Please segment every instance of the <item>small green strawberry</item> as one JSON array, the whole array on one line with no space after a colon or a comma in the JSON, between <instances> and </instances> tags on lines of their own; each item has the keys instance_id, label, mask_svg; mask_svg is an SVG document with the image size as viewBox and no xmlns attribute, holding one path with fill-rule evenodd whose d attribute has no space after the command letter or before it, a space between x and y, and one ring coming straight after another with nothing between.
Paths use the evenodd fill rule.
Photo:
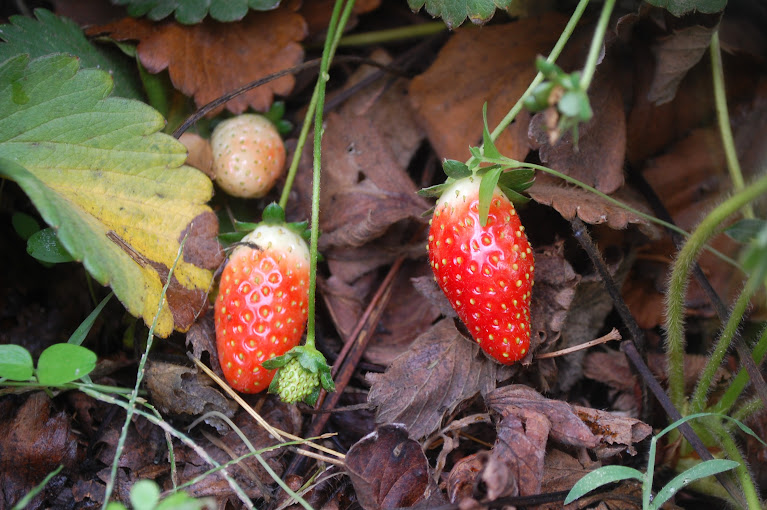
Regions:
<instances>
[{"instance_id":1,"label":"small green strawberry","mask_svg":"<svg viewBox=\"0 0 767 510\"><path fill-rule=\"evenodd\" d=\"M316 402L321 388L333 392L335 388L330 369L324 356L315 348L313 339L307 338L307 344L296 347L284 355L265 362L264 366L270 369L279 369L269 388L270 392L277 393L284 402L289 403L303 401L313 406Z\"/></svg>"},{"instance_id":2,"label":"small green strawberry","mask_svg":"<svg viewBox=\"0 0 767 510\"><path fill-rule=\"evenodd\" d=\"M299 344L306 327L310 263L308 247L300 232L303 225L285 224L282 209L274 203L264 211L264 221L256 226L232 252L222 274L215 306L215 328L219 361L226 379L233 388L244 393L256 393L267 389L275 372L264 367L264 362L288 352Z\"/></svg>"}]
</instances>

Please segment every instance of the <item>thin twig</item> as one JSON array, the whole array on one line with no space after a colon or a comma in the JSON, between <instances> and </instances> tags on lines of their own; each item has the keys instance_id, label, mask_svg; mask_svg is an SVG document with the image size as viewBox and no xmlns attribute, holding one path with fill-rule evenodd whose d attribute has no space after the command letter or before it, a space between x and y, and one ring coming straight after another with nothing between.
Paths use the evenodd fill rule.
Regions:
<instances>
[{"instance_id":1,"label":"thin twig","mask_svg":"<svg viewBox=\"0 0 767 510\"><path fill-rule=\"evenodd\" d=\"M576 345L557 351L545 353L537 354L534 359L543 359L560 357L578 351L588 349L592 347L606 343L610 341L621 340L622 338L619 332L615 327L607 334L602 337Z\"/></svg>"}]
</instances>

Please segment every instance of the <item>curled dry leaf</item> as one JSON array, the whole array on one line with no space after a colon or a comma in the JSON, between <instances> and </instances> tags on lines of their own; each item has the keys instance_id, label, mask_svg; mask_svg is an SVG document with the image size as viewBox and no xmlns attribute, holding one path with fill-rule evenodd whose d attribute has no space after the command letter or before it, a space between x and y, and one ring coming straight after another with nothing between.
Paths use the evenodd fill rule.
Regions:
<instances>
[{"instance_id":1,"label":"curled dry leaf","mask_svg":"<svg viewBox=\"0 0 767 510\"><path fill-rule=\"evenodd\" d=\"M235 503L237 499L227 481L222 477L220 472L208 473L211 466L192 449L185 446L176 449L176 460L179 465L179 483L191 481L204 473L208 474L185 490L194 497L216 496L225 502L228 497ZM248 496L252 498L268 497L271 493L270 487L276 483L255 457L251 456L226 469L229 473L243 488ZM259 414L274 427L294 435L300 434L301 426L301 415L295 406L283 404L277 399L267 398L259 409ZM207 441L199 441L200 446L221 464L251 452L237 433L231 430L226 434ZM257 451L279 443L244 410L240 410L233 421ZM284 450L278 448L261 453L262 457L280 477L285 469L284 460Z\"/></svg>"},{"instance_id":2,"label":"curled dry leaf","mask_svg":"<svg viewBox=\"0 0 767 510\"><path fill-rule=\"evenodd\" d=\"M252 12L238 23L222 23L209 19L195 25L182 25L175 22L155 23L146 19L125 18L113 23L88 29L88 35L108 35L118 41L138 41L137 54L142 64L153 74L168 69L173 86L186 95L193 97L198 108L246 84L300 63L303 58L303 49L299 42L306 36L306 23L300 15L282 7L267 12ZM226 108L237 115L250 107L257 111L267 111L272 104L274 95L287 95L292 89L295 81L292 75L287 75L234 98L226 104Z\"/></svg>"},{"instance_id":3,"label":"curled dry leaf","mask_svg":"<svg viewBox=\"0 0 767 510\"><path fill-rule=\"evenodd\" d=\"M31 394L13 415L11 401L6 399L0 407L0 417L4 417L0 424L0 507L10 508L26 495L60 464L73 468L76 459L77 439L71 429L70 419L65 411L55 412L51 407L51 400L44 391Z\"/></svg>"},{"instance_id":4,"label":"curled dry leaf","mask_svg":"<svg viewBox=\"0 0 767 510\"><path fill-rule=\"evenodd\" d=\"M213 385L213 381L193 368L160 361L154 361L148 365L146 373L146 385L154 404L163 414L184 415L191 418L195 418L211 411L218 411L231 419L239 405L227 398ZM221 432L227 429L227 425L221 420L212 418L205 421Z\"/></svg>"},{"instance_id":5,"label":"curled dry leaf","mask_svg":"<svg viewBox=\"0 0 767 510\"><path fill-rule=\"evenodd\" d=\"M586 411L581 406L575 406L563 401L548 399L527 386L519 385L509 385L495 390L485 397L486 405L504 417L518 413L519 409L544 415L551 425L549 437L561 444L592 449L606 449L613 454L619 449L634 454L633 446L636 442L641 441L651 433L651 427L636 419L617 416L609 412L590 410Z\"/></svg>"},{"instance_id":6,"label":"curled dry leaf","mask_svg":"<svg viewBox=\"0 0 767 510\"><path fill-rule=\"evenodd\" d=\"M346 455L345 464L360 504L366 510L411 507L428 498L435 489L429 475L429 465L420 444L408 437L408 432L403 425L383 425L356 443Z\"/></svg>"},{"instance_id":7,"label":"curled dry leaf","mask_svg":"<svg viewBox=\"0 0 767 510\"><path fill-rule=\"evenodd\" d=\"M485 394L493 389L500 374L508 375L512 369L498 365L481 354L478 345L465 337L456 329L452 319L443 319L417 338L406 351L393 361L384 374L367 374L372 386L367 400L377 408L376 420L378 424L404 423L413 439L422 438L437 430L445 415L450 413L460 404L478 393Z\"/></svg>"},{"instance_id":8,"label":"curled dry leaf","mask_svg":"<svg viewBox=\"0 0 767 510\"><path fill-rule=\"evenodd\" d=\"M482 128L482 105L488 103L488 124L495 126L515 103L526 89L536 73L534 65L536 55L549 53L567 20L553 11L540 16L521 19L511 23L487 26L479 30L469 27L457 29L427 71L413 79L410 88L411 101L421 118L429 139L440 158L463 160L467 159L469 146L476 145L481 138ZM496 144L501 153L508 157L523 160L528 152L527 139L527 123L524 115L499 137Z\"/></svg>"}]
</instances>

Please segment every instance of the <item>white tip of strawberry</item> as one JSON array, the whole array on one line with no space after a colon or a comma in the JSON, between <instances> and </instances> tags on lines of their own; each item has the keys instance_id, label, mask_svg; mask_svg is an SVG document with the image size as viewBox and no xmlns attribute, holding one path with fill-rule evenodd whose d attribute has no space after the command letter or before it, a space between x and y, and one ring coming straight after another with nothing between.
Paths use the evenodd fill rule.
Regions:
<instances>
[{"instance_id":1,"label":"white tip of strawberry","mask_svg":"<svg viewBox=\"0 0 767 510\"><path fill-rule=\"evenodd\" d=\"M296 233L283 225L275 225L261 224L255 229L243 238L242 242L248 244L256 245L260 250L275 250L296 256L308 262L310 256L308 247L305 241Z\"/></svg>"},{"instance_id":2,"label":"white tip of strawberry","mask_svg":"<svg viewBox=\"0 0 767 510\"><path fill-rule=\"evenodd\" d=\"M458 202L463 202L474 199L478 195L481 179L479 176L472 176L474 175L457 180L444 191L437 202L437 210L442 204L449 203L454 204Z\"/></svg>"}]
</instances>

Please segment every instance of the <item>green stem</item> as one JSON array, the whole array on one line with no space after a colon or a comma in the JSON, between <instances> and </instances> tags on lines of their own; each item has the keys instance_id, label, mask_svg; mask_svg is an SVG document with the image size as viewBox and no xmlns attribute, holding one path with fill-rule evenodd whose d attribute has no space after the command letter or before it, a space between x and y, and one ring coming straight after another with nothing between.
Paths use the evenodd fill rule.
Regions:
<instances>
[{"instance_id":1,"label":"green stem","mask_svg":"<svg viewBox=\"0 0 767 510\"><path fill-rule=\"evenodd\" d=\"M400 41L406 39L423 37L433 35L444 31L447 29L443 21L436 21L414 25L350 35L340 39L338 45L342 47L361 46Z\"/></svg>"},{"instance_id":2,"label":"green stem","mask_svg":"<svg viewBox=\"0 0 767 510\"><path fill-rule=\"evenodd\" d=\"M683 411L685 402L684 385L684 352L685 348L684 329L684 301L691 268L704 246L717 232L723 221L746 205L767 192L767 176L762 176L751 185L738 192L719 205L704 218L682 248L674 262L667 295L666 316L666 353L669 376L669 386L671 402L679 409Z\"/></svg>"},{"instance_id":3,"label":"green stem","mask_svg":"<svg viewBox=\"0 0 767 510\"><path fill-rule=\"evenodd\" d=\"M287 173L285 184L283 188L279 202L280 207L286 211L287 204L292 186L295 180L302 153L308 137L309 130L312 124L313 115L316 107L318 96L318 89L316 86L312 95L302 127L298 137L296 146L293 155L290 166Z\"/></svg>"},{"instance_id":4,"label":"green stem","mask_svg":"<svg viewBox=\"0 0 767 510\"><path fill-rule=\"evenodd\" d=\"M741 368L733 380L728 388L716 404L712 406L711 411L723 414L727 414L739 399L744 389L750 381L749 375L745 368ZM757 366L761 363L767 353L767 328L765 328L752 352L753 359ZM756 400L761 403L761 399L757 398Z\"/></svg>"},{"instance_id":5,"label":"green stem","mask_svg":"<svg viewBox=\"0 0 767 510\"><path fill-rule=\"evenodd\" d=\"M760 397L753 397L745 402L743 405L732 411L731 416L734 419L744 423L752 416L763 409L764 404ZM730 428L733 429L737 425L731 425Z\"/></svg>"},{"instance_id":6,"label":"green stem","mask_svg":"<svg viewBox=\"0 0 767 510\"><path fill-rule=\"evenodd\" d=\"M69 383L54 387L36 382L8 381L3 381L0 386L11 387L16 387L41 389L48 388L65 391L70 390L81 390L84 386L100 392L114 394L130 394L134 389L112 386L95 384L91 383ZM140 393L141 396L146 395L146 392L142 391Z\"/></svg>"},{"instance_id":7,"label":"green stem","mask_svg":"<svg viewBox=\"0 0 767 510\"><path fill-rule=\"evenodd\" d=\"M748 470L747 464L731 434L728 433L721 422L716 425L715 430L720 439L722 448L730 459L739 463L734 471L739 483L740 487L744 494L749 510L761 510L761 502L753 480Z\"/></svg>"},{"instance_id":8,"label":"green stem","mask_svg":"<svg viewBox=\"0 0 767 510\"><path fill-rule=\"evenodd\" d=\"M557 177L567 182L575 185L595 195L616 206L650 222L668 229L688 238L691 234L677 226L640 211L570 176L545 166L509 160L497 161L487 159L488 162L501 164L505 166L510 166L516 168L528 168L541 171ZM740 269L740 265L737 261L713 248L706 246L706 249L724 261L736 268Z\"/></svg>"},{"instance_id":9,"label":"green stem","mask_svg":"<svg viewBox=\"0 0 767 510\"><path fill-rule=\"evenodd\" d=\"M748 279L735 304L724 328L700 375L690 403L690 413L700 412L705 408L708 394L713 380L728 350L754 294L761 284L760 280L752 275Z\"/></svg>"},{"instance_id":10,"label":"green stem","mask_svg":"<svg viewBox=\"0 0 767 510\"><path fill-rule=\"evenodd\" d=\"M714 98L717 118L729 173L735 191L739 191L746 187L734 142L728 110L720 45L718 29L712 36L709 48L712 68ZM744 207L744 217L753 218L754 214L751 205Z\"/></svg>"},{"instance_id":11,"label":"green stem","mask_svg":"<svg viewBox=\"0 0 767 510\"><path fill-rule=\"evenodd\" d=\"M580 82L580 86L582 90L586 91L589 87L596 70L597 62L601 53L602 53L604 38L610 18L615 4L615 0L606 0L604 4L592 39L591 44Z\"/></svg>"},{"instance_id":12,"label":"green stem","mask_svg":"<svg viewBox=\"0 0 767 510\"><path fill-rule=\"evenodd\" d=\"M153 343L154 335L154 331L157 325L163 307L165 303L167 291L178 263L181 257L188 236L185 236L181 242L174 261L171 267L165 284L159 298L158 308L147 336L147 344L139 363L135 385L133 390L130 395L126 415L118 441L105 491L104 499L102 508L106 509L113 490L116 479L119 460L123 450L127 436L129 426L131 422L135 408L136 403L145 371L146 362Z\"/></svg>"},{"instance_id":13,"label":"green stem","mask_svg":"<svg viewBox=\"0 0 767 510\"><path fill-rule=\"evenodd\" d=\"M341 15L341 8L344 0L336 0L329 24L328 35L323 52L316 89L317 99L315 109L313 159L310 253L310 277L308 293L308 316L305 346L314 348L315 344L316 287L318 258L319 214L321 178L321 150L323 129L323 115L326 84L329 79L329 65L354 5L354 0L348 0Z\"/></svg>"},{"instance_id":14,"label":"green stem","mask_svg":"<svg viewBox=\"0 0 767 510\"><path fill-rule=\"evenodd\" d=\"M547 62L554 63L560 55L582 16L590 0L580 0L567 24L554 47L546 59ZM523 107L524 99L531 94L535 87L541 83L544 78L543 74L538 72L527 89L518 100L517 102L491 133L491 137L493 141L511 124ZM471 163L471 159L467 163Z\"/></svg>"}]
</instances>

